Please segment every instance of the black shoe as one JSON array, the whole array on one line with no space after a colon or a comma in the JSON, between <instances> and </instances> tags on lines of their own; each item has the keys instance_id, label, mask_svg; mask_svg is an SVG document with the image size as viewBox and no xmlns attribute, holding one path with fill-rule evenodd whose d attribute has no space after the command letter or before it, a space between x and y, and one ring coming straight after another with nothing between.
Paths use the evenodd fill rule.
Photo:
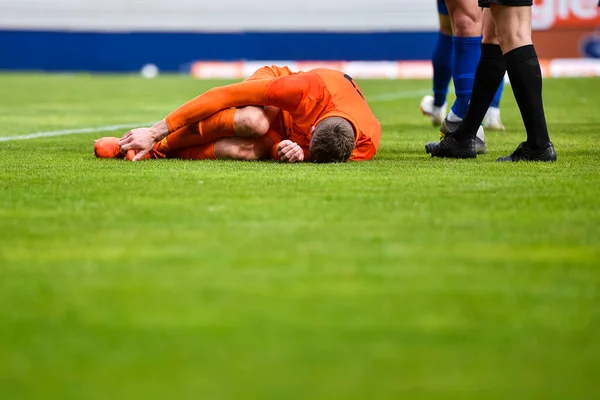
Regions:
<instances>
[{"instance_id":1,"label":"black shoe","mask_svg":"<svg viewBox=\"0 0 600 400\"><path fill-rule=\"evenodd\" d=\"M432 142L425 145L426 152L433 157L462 158L476 158L477 154L475 138L470 138L464 141L458 142L453 136L453 132L447 132L439 142Z\"/></svg>"},{"instance_id":2,"label":"black shoe","mask_svg":"<svg viewBox=\"0 0 600 400\"><path fill-rule=\"evenodd\" d=\"M549 142L543 147L539 149L532 149L527 142L522 142L513 153L507 156L498 158L496 162L507 162L530 161L537 161L552 162L556 161L557 157L553 144Z\"/></svg>"},{"instance_id":3,"label":"black shoe","mask_svg":"<svg viewBox=\"0 0 600 400\"><path fill-rule=\"evenodd\" d=\"M451 121L446 117L442 122L440 129L440 139L450 132L455 132L461 123L461 121ZM485 136L483 127L480 125L477 132L475 141L477 154L486 154Z\"/></svg>"}]
</instances>

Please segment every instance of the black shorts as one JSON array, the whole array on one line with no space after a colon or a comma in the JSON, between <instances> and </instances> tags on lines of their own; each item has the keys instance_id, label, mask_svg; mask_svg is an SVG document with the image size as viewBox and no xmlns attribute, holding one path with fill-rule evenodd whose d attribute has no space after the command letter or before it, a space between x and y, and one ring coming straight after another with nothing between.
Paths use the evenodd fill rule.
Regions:
<instances>
[{"instance_id":1,"label":"black shorts","mask_svg":"<svg viewBox=\"0 0 600 400\"><path fill-rule=\"evenodd\" d=\"M530 0L478 0L479 6L480 7L484 8L488 8L490 7L490 3L492 3L504 6L532 6L534 1Z\"/></svg>"}]
</instances>

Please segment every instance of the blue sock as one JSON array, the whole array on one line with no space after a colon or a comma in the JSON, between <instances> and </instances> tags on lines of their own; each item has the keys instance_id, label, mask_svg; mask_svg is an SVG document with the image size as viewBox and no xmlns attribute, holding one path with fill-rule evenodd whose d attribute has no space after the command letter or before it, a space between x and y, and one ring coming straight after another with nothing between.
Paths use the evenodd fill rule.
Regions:
<instances>
[{"instance_id":1,"label":"blue sock","mask_svg":"<svg viewBox=\"0 0 600 400\"><path fill-rule=\"evenodd\" d=\"M501 82L499 87L492 101L490 106L493 107L499 108L499 105L502 94L504 87L504 78Z\"/></svg>"},{"instance_id":2,"label":"blue sock","mask_svg":"<svg viewBox=\"0 0 600 400\"><path fill-rule=\"evenodd\" d=\"M459 37L453 36L453 78L456 96L456 100L452 107L452 111L460 118L464 118L466 113L471 95L475 72L478 64L481 53L481 44L482 36L472 37Z\"/></svg>"},{"instance_id":3,"label":"blue sock","mask_svg":"<svg viewBox=\"0 0 600 400\"><path fill-rule=\"evenodd\" d=\"M453 40L451 36L438 32L438 40L432 57L433 71L433 82L434 106L441 107L446 101L449 83L452 76L452 72Z\"/></svg>"}]
</instances>

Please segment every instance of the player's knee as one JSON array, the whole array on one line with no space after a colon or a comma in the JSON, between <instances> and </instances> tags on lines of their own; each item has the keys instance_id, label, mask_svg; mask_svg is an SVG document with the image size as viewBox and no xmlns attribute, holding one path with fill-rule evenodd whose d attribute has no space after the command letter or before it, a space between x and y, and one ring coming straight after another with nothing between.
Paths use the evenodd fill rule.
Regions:
<instances>
[{"instance_id":1,"label":"player's knee","mask_svg":"<svg viewBox=\"0 0 600 400\"><path fill-rule=\"evenodd\" d=\"M237 150L236 159L246 161L255 161L260 159L258 152L257 152L254 144L243 144L238 146Z\"/></svg>"},{"instance_id":2,"label":"player's knee","mask_svg":"<svg viewBox=\"0 0 600 400\"><path fill-rule=\"evenodd\" d=\"M496 26L493 18L489 10L487 8L483 13L482 23L483 27L482 42L488 44L493 44L498 45L499 43L497 37L496 30Z\"/></svg>"},{"instance_id":3,"label":"player's knee","mask_svg":"<svg viewBox=\"0 0 600 400\"><path fill-rule=\"evenodd\" d=\"M264 110L258 107L247 107L237 110L235 118L235 127L237 136L253 137L262 136L266 134L269 128L269 121Z\"/></svg>"},{"instance_id":4,"label":"player's knee","mask_svg":"<svg viewBox=\"0 0 600 400\"><path fill-rule=\"evenodd\" d=\"M497 37L496 30L494 26L488 28L484 28L482 38L482 42L488 44L500 44Z\"/></svg>"},{"instance_id":5,"label":"player's knee","mask_svg":"<svg viewBox=\"0 0 600 400\"><path fill-rule=\"evenodd\" d=\"M476 20L473 16L466 14L461 14L455 18L453 22L454 34L455 36L464 37L468 37L477 36L481 35L481 22Z\"/></svg>"},{"instance_id":6,"label":"player's knee","mask_svg":"<svg viewBox=\"0 0 600 400\"><path fill-rule=\"evenodd\" d=\"M526 29L505 29L505 27L497 26L496 31L497 39L504 53L508 52L514 49L522 46L527 45L532 43L531 38L531 33Z\"/></svg>"},{"instance_id":7,"label":"player's knee","mask_svg":"<svg viewBox=\"0 0 600 400\"><path fill-rule=\"evenodd\" d=\"M449 36L453 35L452 24L449 16L440 14L439 17L440 32L445 35Z\"/></svg>"},{"instance_id":8,"label":"player's knee","mask_svg":"<svg viewBox=\"0 0 600 400\"><path fill-rule=\"evenodd\" d=\"M480 36L482 29L482 16L481 9L477 7L477 2L458 1L454 6L451 13L452 24L455 37L456 36L463 37Z\"/></svg>"}]
</instances>

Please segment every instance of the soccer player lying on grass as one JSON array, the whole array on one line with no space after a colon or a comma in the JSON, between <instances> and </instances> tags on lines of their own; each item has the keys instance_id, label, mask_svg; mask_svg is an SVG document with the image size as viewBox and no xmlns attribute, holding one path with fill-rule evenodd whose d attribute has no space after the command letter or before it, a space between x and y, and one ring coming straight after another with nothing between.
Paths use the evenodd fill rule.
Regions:
<instances>
[{"instance_id":1,"label":"soccer player lying on grass","mask_svg":"<svg viewBox=\"0 0 600 400\"><path fill-rule=\"evenodd\" d=\"M348 160L370 160L375 154L380 143L381 128L358 87L351 77L339 71L324 69L317 69L306 72L293 73L286 67L273 66L261 68L243 82L212 89L181 106L152 127L132 129L122 138L102 138L95 142L95 155L105 158L125 157L134 161L150 158L216 159L256 160L269 158L286 162L310 161L315 162L344 162Z\"/></svg>"}]
</instances>

